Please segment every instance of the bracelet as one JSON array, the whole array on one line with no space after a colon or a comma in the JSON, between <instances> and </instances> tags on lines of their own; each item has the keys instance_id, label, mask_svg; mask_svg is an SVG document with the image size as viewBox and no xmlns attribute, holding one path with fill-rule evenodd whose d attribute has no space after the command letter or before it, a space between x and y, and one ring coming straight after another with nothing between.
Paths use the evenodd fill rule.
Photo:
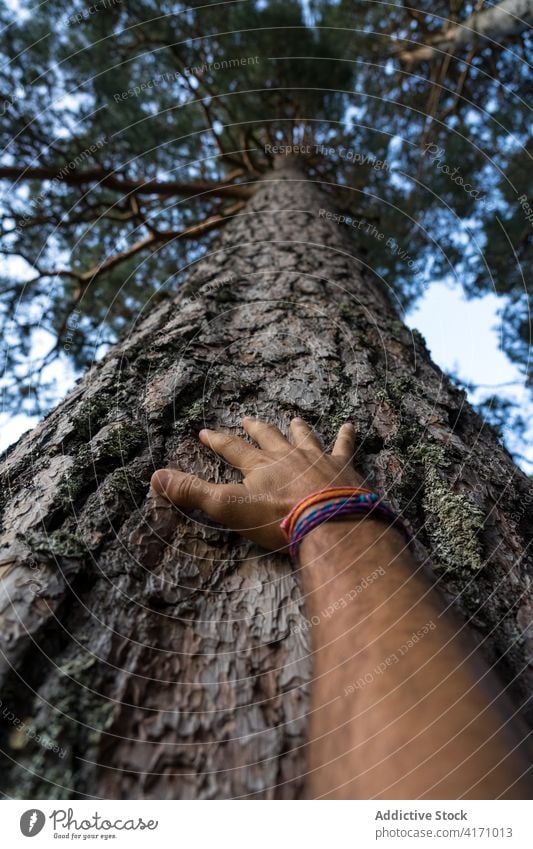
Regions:
<instances>
[{"instance_id":1,"label":"bracelet","mask_svg":"<svg viewBox=\"0 0 533 849\"><path fill-rule=\"evenodd\" d=\"M280 527L289 543L289 552L293 560L297 559L299 546L304 536L312 529L328 521L338 519L350 515L370 514L375 518L381 518L398 527L405 535L407 542L411 541L411 536L407 528L398 515L385 505L379 495L361 487L331 487L311 494L298 502L281 523ZM306 512L311 507L316 505L316 509Z\"/></svg>"}]
</instances>

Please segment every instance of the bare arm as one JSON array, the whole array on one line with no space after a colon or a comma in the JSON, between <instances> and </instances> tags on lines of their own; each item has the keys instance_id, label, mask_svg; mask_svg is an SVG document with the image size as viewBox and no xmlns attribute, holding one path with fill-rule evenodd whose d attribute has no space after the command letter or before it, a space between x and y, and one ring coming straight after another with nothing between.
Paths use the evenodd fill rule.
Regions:
<instances>
[{"instance_id":1,"label":"bare arm","mask_svg":"<svg viewBox=\"0 0 533 849\"><path fill-rule=\"evenodd\" d=\"M509 703L501 697L500 686L475 653L472 642L459 621L446 612L440 597L418 571L401 535L378 521L332 522L309 533L301 545L302 578L311 621L318 623L312 628L314 672L310 726L310 783L312 796L333 798L464 799L528 798L532 786L523 778L529 764L520 749Z\"/></svg>"},{"instance_id":2,"label":"bare arm","mask_svg":"<svg viewBox=\"0 0 533 849\"><path fill-rule=\"evenodd\" d=\"M461 623L444 610L439 596L419 573L400 533L381 521L367 517L328 523L311 531L301 543L299 565L312 633L314 669L310 723L309 763L311 796L322 798L528 798L527 761L520 745L520 733L498 682L479 659ZM248 418L242 425L260 448L234 436L203 430L199 438L244 473L243 484L215 485L176 470L158 470L151 479L154 489L181 507L195 507L273 551L286 545L278 523L304 495L332 485L355 486L362 480L351 464L355 435L351 425L341 427L332 455L326 455L309 427L299 419L291 423L292 445L276 427Z\"/></svg>"}]
</instances>

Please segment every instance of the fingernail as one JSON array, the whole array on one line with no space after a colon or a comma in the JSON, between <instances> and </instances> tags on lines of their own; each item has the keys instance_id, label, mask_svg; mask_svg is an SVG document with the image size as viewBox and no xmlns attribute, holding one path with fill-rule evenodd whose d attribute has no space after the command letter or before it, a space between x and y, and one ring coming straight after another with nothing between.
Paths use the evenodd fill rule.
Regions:
<instances>
[{"instance_id":1,"label":"fingernail","mask_svg":"<svg viewBox=\"0 0 533 849\"><path fill-rule=\"evenodd\" d=\"M199 431L199 437L206 437L209 433L210 432L208 429L204 428Z\"/></svg>"},{"instance_id":2,"label":"fingernail","mask_svg":"<svg viewBox=\"0 0 533 849\"><path fill-rule=\"evenodd\" d=\"M303 423L304 421L304 419L298 416L296 417L294 417L293 420L294 422Z\"/></svg>"},{"instance_id":3,"label":"fingernail","mask_svg":"<svg viewBox=\"0 0 533 849\"><path fill-rule=\"evenodd\" d=\"M170 483L171 479L171 473L165 470L159 470L153 474L151 480L151 485L154 490L159 493L164 492L168 487Z\"/></svg>"},{"instance_id":4,"label":"fingernail","mask_svg":"<svg viewBox=\"0 0 533 849\"><path fill-rule=\"evenodd\" d=\"M254 419L254 417L249 415L247 415L243 417L243 421L253 421Z\"/></svg>"},{"instance_id":5,"label":"fingernail","mask_svg":"<svg viewBox=\"0 0 533 849\"><path fill-rule=\"evenodd\" d=\"M354 426L352 422L345 422L343 425L343 427L347 428L354 429Z\"/></svg>"}]
</instances>

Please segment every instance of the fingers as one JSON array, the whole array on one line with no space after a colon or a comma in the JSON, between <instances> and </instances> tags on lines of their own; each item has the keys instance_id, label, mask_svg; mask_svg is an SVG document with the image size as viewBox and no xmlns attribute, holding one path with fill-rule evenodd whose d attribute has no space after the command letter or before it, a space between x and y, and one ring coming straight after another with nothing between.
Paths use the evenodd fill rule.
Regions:
<instances>
[{"instance_id":1,"label":"fingers","mask_svg":"<svg viewBox=\"0 0 533 849\"><path fill-rule=\"evenodd\" d=\"M256 467L260 461L260 452L244 440L238 437L229 434L211 430L203 429L199 435L201 442L209 447L231 464L236 467L244 473L246 473Z\"/></svg>"},{"instance_id":2,"label":"fingers","mask_svg":"<svg viewBox=\"0 0 533 849\"><path fill-rule=\"evenodd\" d=\"M151 485L156 494L163 496L177 506L187 509L200 509L215 520L220 520L226 517L228 513L228 506L246 496L248 491L243 484L213 484L203 480L194 475L171 469L161 469L152 474Z\"/></svg>"},{"instance_id":3,"label":"fingers","mask_svg":"<svg viewBox=\"0 0 533 849\"><path fill-rule=\"evenodd\" d=\"M356 434L354 426L350 423L345 423L340 427L332 452L332 456L345 460L351 460L355 452Z\"/></svg>"},{"instance_id":4,"label":"fingers","mask_svg":"<svg viewBox=\"0 0 533 849\"><path fill-rule=\"evenodd\" d=\"M262 449L271 450L287 449L289 445L287 440L276 426L258 420L251 417L245 417L243 420L243 428L254 440Z\"/></svg>"},{"instance_id":5,"label":"fingers","mask_svg":"<svg viewBox=\"0 0 533 849\"><path fill-rule=\"evenodd\" d=\"M317 435L309 425L302 418L295 418L291 421L290 430L294 446L306 450L318 452L322 454L324 450Z\"/></svg>"}]
</instances>

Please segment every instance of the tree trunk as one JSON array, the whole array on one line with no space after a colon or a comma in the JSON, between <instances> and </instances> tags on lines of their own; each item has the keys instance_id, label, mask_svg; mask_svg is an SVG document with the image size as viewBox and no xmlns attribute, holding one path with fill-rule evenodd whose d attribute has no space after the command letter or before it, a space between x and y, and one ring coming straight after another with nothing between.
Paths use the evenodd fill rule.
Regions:
<instances>
[{"instance_id":1,"label":"tree trunk","mask_svg":"<svg viewBox=\"0 0 533 849\"><path fill-rule=\"evenodd\" d=\"M445 52L456 53L472 45L486 46L489 42L493 42L493 46L501 47L505 40L529 29L533 24L533 0L503 0L499 4L487 7L475 12L460 24L451 26L443 32L427 38L427 43L419 47L411 47L399 53L399 59L411 68L422 61L429 61Z\"/></svg>"},{"instance_id":2,"label":"tree trunk","mask_svg":"<svg viewBox=\"0 0 533 849\"><path fill-rule=\"evenodd\" d=\"M262 181L246 209L228 224L216 248L192 267L187 284L172 298L150 306L133 331L84 377L63 403L10 451L3 465L4 518L1 554L2 791L14 797L209 798L297 798L305 795L306 714L311 676L310 637L297 578L286 557L271 555L197 515L187 516L146 493L151 472L170 461L215 481L239 478L196 440L201 425L237 428L243 415L253 413L286 427L297 413L313 423L330 440L341 422L351 418L360 429L362 445L358 461L396 508L403 510L417 533L416 553L471 621L489 659L512 684L516 704L531 692L530 647L524 633L531 614L525 553L533 530L528 508L533 499L529 482L458 391L432 362L420 333L411 334L399 319L383 284L362 267L342 226L326 218L327 196L289 161Z\"/></svg>"}]
</instances>

